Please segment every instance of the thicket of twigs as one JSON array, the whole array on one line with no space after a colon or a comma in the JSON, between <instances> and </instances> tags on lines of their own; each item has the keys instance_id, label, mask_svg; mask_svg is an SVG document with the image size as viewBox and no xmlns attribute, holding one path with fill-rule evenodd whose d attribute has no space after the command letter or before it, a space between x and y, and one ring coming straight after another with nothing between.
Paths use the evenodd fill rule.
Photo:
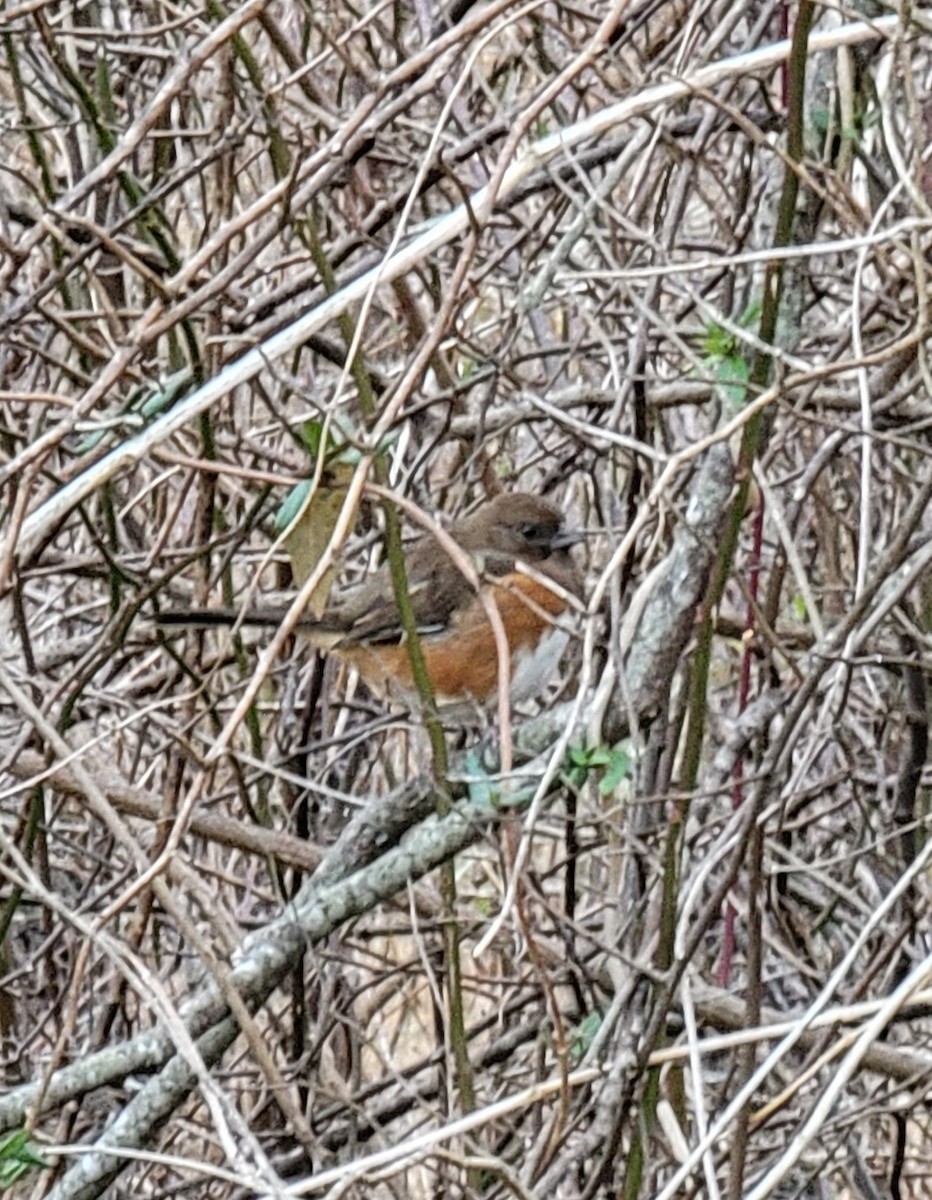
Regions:
<instances>
[{"instance_id":1,"label":"thicket of twigs","mask_svg":"<svg viewBox=\"0 0 932 1200\"><path fill-rule=\"evenodd\" d=\"M65 4L35 0L1 12L0 597L0 796L0 1128L30 1135L0 1148L0 1178L24 1196L917 1196L929 1175L928 871L929 395L930 86L926 12L714 0L580 6L560 2ZM554 495L589 537L577 552L587 586L560 679L542 702L438 743L290 635L161 634L154 613L187 604L234 604L293 585L280 520L297 481L346 486L342 577L353 580L384 556L385 491L433 516L456 516L503 487ZM316 455L325 431L352 448L340 468Z\"/></svg>"}]
</instances>

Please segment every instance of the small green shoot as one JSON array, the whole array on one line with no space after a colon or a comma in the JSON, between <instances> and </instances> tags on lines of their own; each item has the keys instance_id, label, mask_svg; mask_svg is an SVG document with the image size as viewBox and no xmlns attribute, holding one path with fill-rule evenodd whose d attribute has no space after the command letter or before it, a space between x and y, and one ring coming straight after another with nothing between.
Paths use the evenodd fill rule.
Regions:
<instances>
[{"instance_id":1,"label":"small green shoot","mask_svg":"<svg viewBox=\"0 0 932 1200\"><path fill-rule=\"evenodd\" d=\"M493 810L496 806L496 797L498 793L498 783L489 776L482 763L480 755L473 749L466 751L464 765L464 776L467 781L469 800L483 809Z\"/></svg>"},{"instance_id":2,"label":"small green shoot","mask_svg":"<svg viewBox=\"0 0 932 1200\"><path fill-rule=\"evenodd\" d=\"M0 1191L9 1188L32 1167L47 1168L51 1165L34 1151L29 1144L29 1133L25 1130L19 1130L0 1137Z\"/></svg>"},{"instance_id":3,"label":"small green shoot","mask_svg":"<svg viewBox=\"0 0 932 1200\"><path fill-rule=\"evenodd\" d=\"M744 342L734 333L714 323L707 326L702 341L702 351L705 357L705 366L720 386L728 402L736 408L741 407L747 400L747 386L750 376L750 364L744 352ZM736 323L741 328L751 328L757 325L761 311L759 302L753 301L743 312Z\"/></svg>"},{"instance_id":4,"label":"small green shoot","mask_svg":"<svg viewBox=\"0 0 932 1200\"><path fill-rule=\"evenodd\" d=\"M601 771L598 787L599 793L604 796L613 794L630 773L631 761L627 748L627 743L623 742L614 747L601 746L588 748L578 747L570 748L568 756L580 783L590 771Z\"/></svg>"},{"instance_id":5,"label":"small green shoot","mask_svg":"<svg viewBox=\"0 0 932 1200\"><path fill-rule=\"evenodd\" d=\"M77 427L84 428L92 426L92 430L77 447L80 454L89 453L103 442L117 439L124 441L133 436L146 426L151 419L170 407L191 382L192 372L186 368L175 372L158 384L142 385L133 389L121 409L107 417L96 418Z\"/></svg>"},{"instance_id":6,"label":"small green shoot","mask_svg":"<svg viewBox=\"0 0 932 1200\"><path fill-rule=\"evenodd\" d=\"M571 1061L574 1065L581 1061L589 1049L602 1023L602 1015L596 1011L589 1014L575 1027L570 1036L569 1053Z\"/></svg>"}]
</instances>

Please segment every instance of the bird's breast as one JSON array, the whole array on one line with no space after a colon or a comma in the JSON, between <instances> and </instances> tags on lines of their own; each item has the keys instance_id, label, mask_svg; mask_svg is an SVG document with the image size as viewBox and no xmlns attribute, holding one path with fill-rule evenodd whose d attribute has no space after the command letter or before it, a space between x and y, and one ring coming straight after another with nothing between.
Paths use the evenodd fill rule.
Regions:
<instances>
[{"instance_id":1,"label":"bird's breast","mask_svg":"<svg viewBox=\"0 0 932 1200\"><path fill-rule=\"evenodd\" d=\"M496 700L501 663L507 660L512 700L538 699L554 679L569 636L554 621L566 606L562 597L538 581L517 574L491 587L484 597L474 597L473 601L455 614L446 629L419 639L425 665L438 704L447 706L470 700L482 704ZM418 695L407 645L340 644L336 652L358 670L369 687L379 696L416 707ZM489 619L492 604L498 619Z\"/></svg>"}]
</instances>

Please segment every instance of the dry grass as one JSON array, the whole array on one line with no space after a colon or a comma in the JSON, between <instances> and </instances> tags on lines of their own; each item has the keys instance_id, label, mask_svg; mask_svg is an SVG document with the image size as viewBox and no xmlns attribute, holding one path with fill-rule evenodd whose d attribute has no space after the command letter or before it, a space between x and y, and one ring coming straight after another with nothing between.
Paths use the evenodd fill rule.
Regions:
<instances>
[{"instance_id":1,"label":"dry grass","mask_svg":"<svg viewBox=\"0 0 932 1200\"><path fill-rule=\"evenodd\" d=\"M801 110L807 124L791 231L779 207L793 169L791 87L801 70L778 46L782 8L766 3L451 6L413 4L72 5L37 2L0 13L0 729L0 947L1 1127L28 1127L55 1168L22 1176L16 1195L86 1196L109 1195L339 1195L803 1196L925 1195L930 1156L923 1110L932 1056L922 988L928 974L929 395L928 262L932 116L926 14L853 33L820 9ZM274 520L293 484L316 468L301 430L325 419L363 453L345 476L358 496L377 477L427 513L455 515L503 486L543 490L585 528L588 613L537 728L551 747L566 732L573 751L533 807L490 813L481 784L456 802L481 819L432 850L429 782L388 830L402 786L431 774L425 732L291 639L266 663L267 635L162 637L150 620L158 607L235 602L293 584ZM382 558L381 511L367 497L342 550L345 579ZM739 468L736 488L701 474L708 437L725 437ZM476 1096L470 1113L456 1060L458 996ZM139 1157L111 1162L99 1147L107 1129ZM476 772L450 731L452 773ZM443 933L456 915L462 983ZM772 290L776 245L788 244L780 292ZM454 852L456 899L435 863ZM215 1005L188 1040L192 1006ZM21 1085L49 1088L40 1114ZM745 1036L701 1049L724 1028Z\"/></svg>"}]
</instances>

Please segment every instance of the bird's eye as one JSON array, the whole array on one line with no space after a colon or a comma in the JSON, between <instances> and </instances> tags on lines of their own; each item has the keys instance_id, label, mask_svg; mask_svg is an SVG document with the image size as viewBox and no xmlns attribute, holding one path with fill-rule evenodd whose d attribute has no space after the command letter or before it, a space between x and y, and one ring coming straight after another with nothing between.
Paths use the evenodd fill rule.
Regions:
<instances>
[{"instance_id":1,"label":"bird's eye","mask_svg":"<svg viewBox=\"0 0 932 1200\"><path fill-rule=\"evenodd\" d=\"M540 526L532 522L522 522L517 527L518 534L527 541L539 541L541 537L541 531Z\"/></svg>"}]
</instances>

